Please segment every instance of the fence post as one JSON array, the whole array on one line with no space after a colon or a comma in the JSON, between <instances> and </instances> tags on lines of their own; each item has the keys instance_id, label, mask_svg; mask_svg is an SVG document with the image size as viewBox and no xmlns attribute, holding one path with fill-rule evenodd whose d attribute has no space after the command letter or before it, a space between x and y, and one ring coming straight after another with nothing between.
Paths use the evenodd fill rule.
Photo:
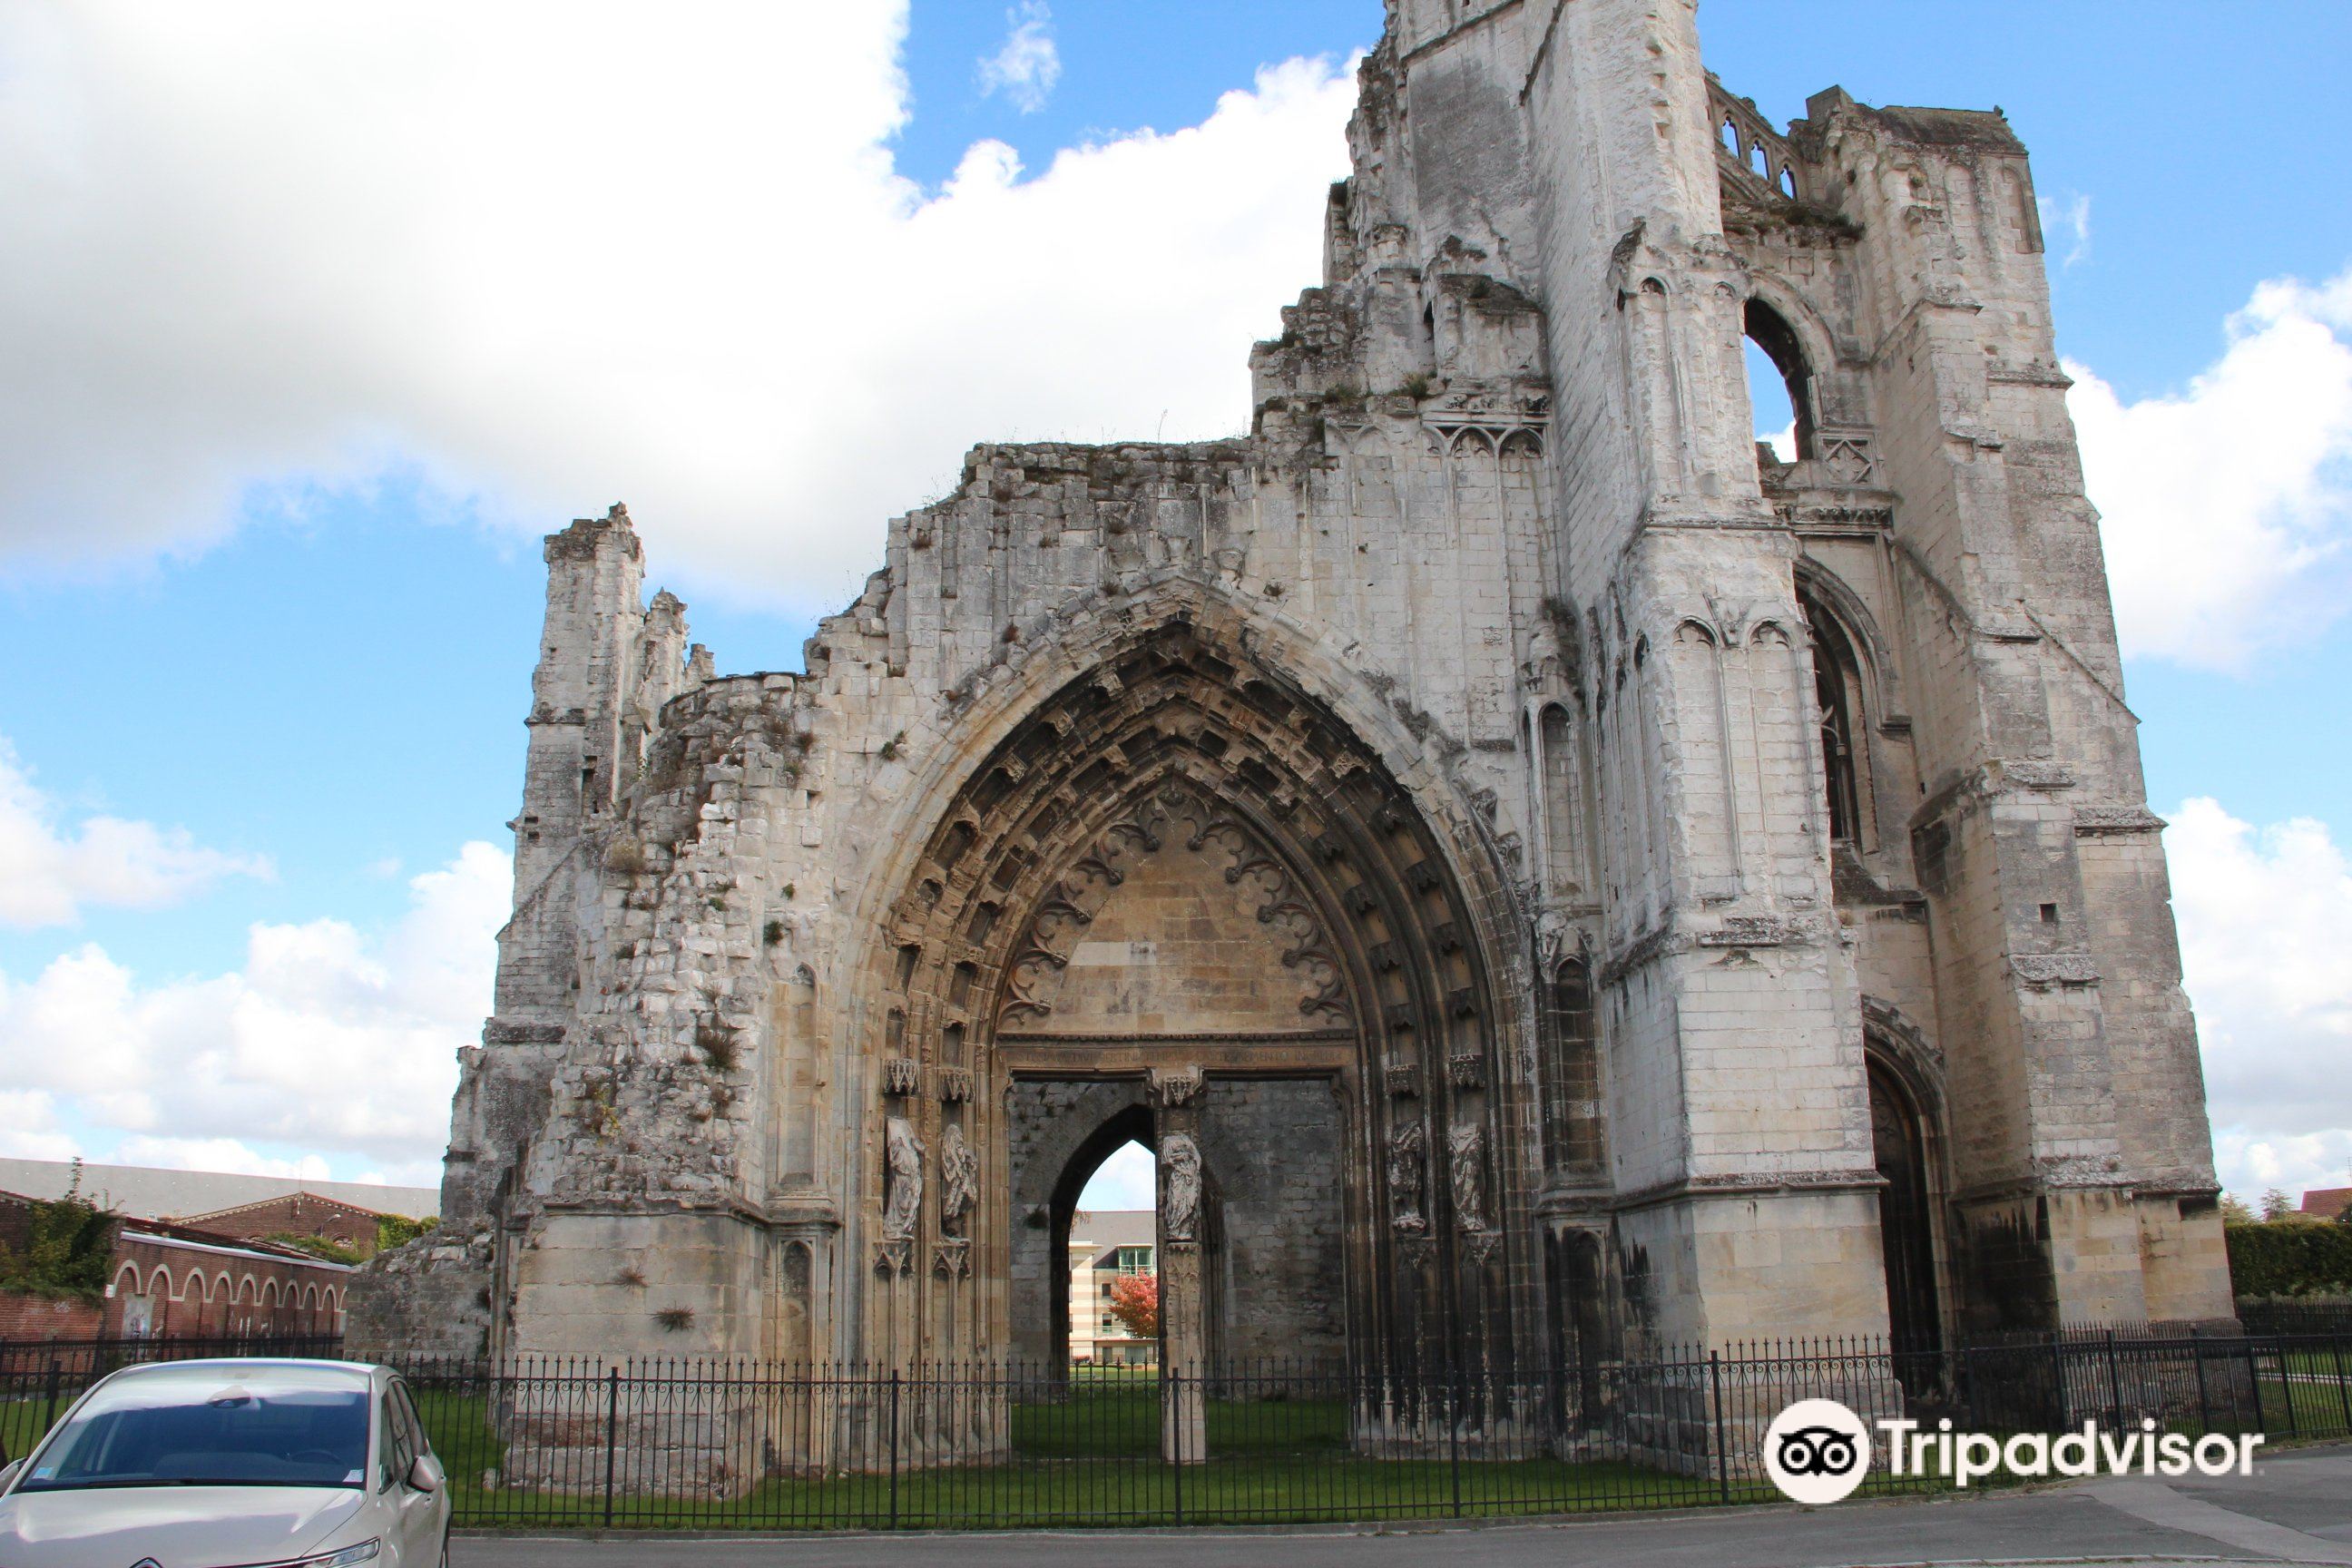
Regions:
<instances>
[{"instance_id":1,"label":"fence post","mask_svg":"<svg viewBox=\"0 0 2352 1568\"><path fill-rule=\"evenodd\" d=\"M1460 1437L1461 1372L1458 1366L1450 1369L1448 1382L1448 1431L1451 1511L1454 1518L1462 1518L1461 1479L1459 1443Z\"/></svg>"},{"instance_id":2,"label":"fence post","mask_svg":"<svg viewBox=\"0 0 2352 1568\"><path fill-rule=\"evenodd\" d=\"M2347 1433L2352 1435L2352 1384L2347 1384L2343 1337L2340 1332L2331 1337L2333 1361Z\"/></svg>"},{"instance_id":3,"label":"fence post","mask_svg":"<svg viewBox=\"0 0 2352 1568\"><path fill-rule=\"evenodd\" d=\"M2253 1405L2254 1430L2260 1432L2266 1428L2260 1386L2258 1360L2252 1334L2242 1338L2249 1377L2250 1391Z\"/></svg>"},{"instance_id":4,"label":"fence post","mask_svg":"<svg viewBox=\"0 0 2352 1568\"><path fill-rule=\"evenodd\" d=\"M2299 1436L2299 1426L2294 1394L2293 1374L2289 1359L2289 1342L2286 1336L2276 1336L2274 1340L2274 1350L2280 1373L2284 1399L2287 1432L2291 1438Z\"/></svg>"},{"instance_id":5,"label":"fence post","mask_svg":"<svg viewBox=\"0 0 2352 1568\"><path fill-rule=\"evenodd\" d=\"M2125 1426L2116 1331L2113 1327L2108 1327L2105 1334L2106 1357L2110 1377L2111 1399L2111 1422L2116 1431L2121 1432Z\"/></svg>"},{"instance_id":6,"label":"fence post","mask_svg":"<svg viewBox=\"0 0 2352 1568\"><path fill-rule=\"evenodd\" d=\"M1719 1500L1727 1504L1730 1501L1727 1465L1727 1431L1719 1352L1710 1350L1709 1354L1709 1369L1714 1411L1713 1421Z\"/></svg>"},{"instance_id":7,"label":"fence post","mask_svg":"<svg viewBox=\"0 0 2352 1568\"><path fill-rule=\"evenodd\" d=\"M49 1360L45 1384L45 1416L41 1431L44 1436L54 1426L60 1392L62 1367L58 1358L53 1354Z\"/></svg>"},{"instance_id":8,"label":"fence post","mask_svg":"<svg viewBox=\"0 0 2352 1568\"><path fill-rule=\"evenodd\" d=\"M2051 1344L2057 1410L2053 1428L2063 1429L2072 1416L2068 1395L2063 1332L2053 1329Z\"/></svg>"},{"instance_id":9,"label":"fence post","mask_svg":"<svg viewBox=\"0 0 2352 1568\"><path fill-rule=\"evenodd\" d=\"M1185 1466L1181 1450L1184 1406L1181 1374L1171 1370L1167 1376L1168 1398L1172 1402L1170 1411L1163 1414L1163 1419L1171 1422L1169 1427L1172 1436L1168 1448L1174 1458L1174 1521L1180 1527L1184 1524L1184 1500L1183 1491Z\"/></svg>"},{"instance_id":10,"label":"fence post","mask_svg":"<svg viewBox=\"0 0 2352 1568\"><path fill-rule=\"evenodd\" d=\"M2211 1430L2212 1424L2206 1373L2204 1367L2200 1330L2192 1324L2189 1331L2190 1352L2194 1365L2200 1402L2200 1436Z\"/></svg>"},{"instance_id":11,"label":"fence post","mask_svg":"<svg viewBox=\"0 0 2352 1568\"><path fill-rule=\"evenodd\" d=\"M893 1529L898 1528L899 1510L898 1489L901 1373L895 1367L890 1373L888 1415L889 1468L889 1525Z\"/></svg>"},{"instance_id":12,"label":"fence post","mask_svg":"<svg viewBox=\"0 0 2352 1568\"><path fill-rule=\"evenodd\" d=\"M607 1367L607 1405L605 1428L605 1459L603 1497L603 1525L610 1529L614 1521L615 1470L617 1444L617 1410L620 1372L617 1365Z\"/></svg>"}]
</instances>

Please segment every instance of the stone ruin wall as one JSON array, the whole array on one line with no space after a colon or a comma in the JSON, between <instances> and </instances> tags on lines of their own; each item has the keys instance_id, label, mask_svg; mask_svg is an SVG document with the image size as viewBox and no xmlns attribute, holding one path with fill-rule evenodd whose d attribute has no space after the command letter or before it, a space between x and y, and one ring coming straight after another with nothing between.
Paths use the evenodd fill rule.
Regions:
<instances>
[{"instance_id":1,"label":"stone ruin wall","mask_svg":"<svg viewBox=\"0 0 2352 1568\"><path fill-rule=\"evenodd\" d=\"M980 446L950 496L890 522L885 568L809 641L805 672L717 677L667 595L643 609L638 547L624 513L558 534L497 1012L464 1066L442 1238L382 1266L394 1288L354 1320L384 1339L596 1353L877 1354L863 1242L882 1196L883 926L939 802L1050 692L1177 613L1229 619L1349 702L1360 735L1493 886L1512 993L1500 1068L1515 1210L1552 1241L1600 1238L1610 1312L1667 1340L1884 1325L1864 1052L1920 1101L1943 1176L1936 1247L1959 1328L2050 1319L2227 1316L2201 1084L2088 501L2063 407L2025 153L1997 114L1865 108L1832 89L1783 132L1706 76L1685 0L1469 5L1393 0L1327 213L1326 275L1254 352L1252 434L1213 443ZM1851 640L1859 825L1849 842L1825 843L1811 616ZM1805 450L1788 464L1756 461L1739 344L1762 308L1801 365ZM1588 977L1591 1046L1571 1062L1555 987L1576 963ZM1559 1320L1570 1310L1527 1248L1510 1310Z\"/></svg>"}]
</instances>

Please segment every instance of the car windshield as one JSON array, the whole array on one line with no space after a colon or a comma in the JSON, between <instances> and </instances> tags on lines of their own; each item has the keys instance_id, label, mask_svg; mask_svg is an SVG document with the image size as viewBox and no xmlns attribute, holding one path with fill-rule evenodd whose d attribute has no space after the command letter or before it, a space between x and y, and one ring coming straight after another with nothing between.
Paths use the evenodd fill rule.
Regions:
<instances>
[{"instance_id":1,"label":"car windshield","mask_svg":"<svg viewBox=\"0 0 2352 1568\"><path fill-rule=\"evenodd\" d=\"M37 1462L19 1488L23 1491L168 1486L239 1486L359 1487L363 1483L369 1439L369 1394L364 1384L347 1376L331 1379L315 1373L250 1373L222 1366L195 1375L194 1368L124 1378L96 1392L36 1457Z\"/></svg>"}]
</instances>

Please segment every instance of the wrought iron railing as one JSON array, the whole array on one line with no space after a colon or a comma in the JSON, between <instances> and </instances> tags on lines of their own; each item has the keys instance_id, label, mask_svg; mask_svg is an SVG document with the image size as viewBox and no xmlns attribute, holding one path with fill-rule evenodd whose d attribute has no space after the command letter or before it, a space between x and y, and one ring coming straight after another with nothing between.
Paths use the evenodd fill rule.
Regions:
<instances>
[{"instance_id":1,"label":"wrought iron railing","mask_svg":"<svg viewBox=\"0 0 2352 1568\"><path fill-rule=\"evenodd\" d=\"M1896 1352L1872 1340L1780 1342L1604 1361L1525 1374L1491 1367L1238 1362L1202 1368L950 1365L782 1365L716 1360L412 1360L402 1363L465 1526L795 1530L985 1528L1415 1520L1694 1507L1778 1500L1759 1460L1762 1433L1779 1411L1800 1398L1834 1398L1868 1421L1897 1417L2000 1435L2077 1430L2085 1420L2115 1432L2264 1433L2272 1442L2352 1436L2352 1334L2266 1335L2143 1329L2072 1331L1944 1352ZM105 1370L104 1358L13 1355L0 1369L0 1445L19 1455ZM1944 1490L1946 1478L1892 1475L1880 1464L1864 1483L1865 1496Z\"/></svg>"}]
</instances>

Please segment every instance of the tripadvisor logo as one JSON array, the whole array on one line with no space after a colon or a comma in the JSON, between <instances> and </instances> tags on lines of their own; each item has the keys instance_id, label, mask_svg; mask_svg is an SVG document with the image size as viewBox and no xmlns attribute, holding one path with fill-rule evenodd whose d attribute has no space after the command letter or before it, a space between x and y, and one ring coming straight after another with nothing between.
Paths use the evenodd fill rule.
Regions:
<instances>
[{"instance_id":1,"label":"tripadvisor logo","mask_svg":"<svg viewBox=\"0 0 2352 1568\"><path fill-rule=\"evenodd\" d=\"M1867 1473L1872 1449L1870 1432L1860 1417L1841 1403L1825 1399L1806 1399L1789 1405L1767 1427L1761 1457L1768 1475L1784 1495L1800 1503L1820 1506L1841 1501L1857 1489Z\"/></svg>"},{"instance_id":2,"label":"tripadvisor logo","mask_svg":"<svg viewBox=\"0 0 2352 1568\"><path fill-rule=\"evenodd\" d=\"M2145 1418L2135 1432L2102 1432L2095 1421L2056 1436L2031 1432L2001 1439L1987 1434L1953 1431L1950 1420L1941 1420L1934 1432L1923 1432L1913 1419L1881 1419L1874 1425L1885 1437L1889 1474L1896 1478L1940 1477L1962 1488L2004 1469L2016 1478L2086 1477L2096 1473L2180 1477L2193 1468L2206 1476L2251 1475L2254 1449L2267 1441L2263 1436L2159 1434L2155 1419ZM1863 1483L1874 1455L1871 1427L1845 1405L1828 1399L1806 1399L1787 1406L1766 1429L1760 1456L1769 1477L1783 1495L1799 1503L1820 1507L1846 1499Z\"/></svg>"}]
</instances>

